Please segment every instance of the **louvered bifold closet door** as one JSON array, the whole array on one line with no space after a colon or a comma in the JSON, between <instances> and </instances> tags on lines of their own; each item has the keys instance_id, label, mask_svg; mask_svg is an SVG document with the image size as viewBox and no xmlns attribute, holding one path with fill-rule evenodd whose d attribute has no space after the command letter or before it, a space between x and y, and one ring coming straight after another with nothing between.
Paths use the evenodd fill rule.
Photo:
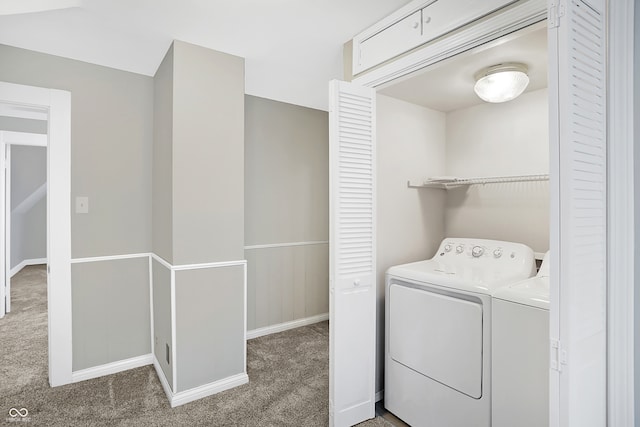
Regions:
<instances>
[{"instance_id":1,"label":"louvered bifold closet door","mask_svg":"<svg viewBox=\"0 0 640 427\"><path fill-rule=\"evenodd\" d=\"M570 0L559 4L550 3L550 76L549 80L552 182L552 224L551 245L552 253L551 276L552 303L551 314L551 425L566 427L606 426L606 329L607 261L607 184L606 31L605 0Z\"/></svg>"},{"instance_id":2,"label":"louvered bifold closet door","mask_svg":"<svg viewBox=\"0 0 640 427\"><path fill-rule=\"evenodd\" d=\"M330 294L330 426L351 426L374 416L375 396L375 336L376 332L375 227L375 90L339 81L332 81L330 87Z\"/></svg>"}]
</instances>

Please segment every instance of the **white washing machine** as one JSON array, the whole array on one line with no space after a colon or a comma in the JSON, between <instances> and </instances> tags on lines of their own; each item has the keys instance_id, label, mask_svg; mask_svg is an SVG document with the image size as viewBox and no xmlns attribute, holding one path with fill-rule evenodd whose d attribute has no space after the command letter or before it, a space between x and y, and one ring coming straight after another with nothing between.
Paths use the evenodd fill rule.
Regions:
<instances>
[{"instance_id":1,"label":"white washing machine","mask_svg":"<svg viewBox=\"0 0 640 427\"><path fill-rule=\"evenodd\" d=\"M498 290L493 294L492 311L493 332L492 337L492 427L543 427L549 425L549 265L547 252L537 276Z\"/></svg>"},{"instance_id":2,"label":"white washing machine","mask_svg":"<svg viewBox=\"0 0 640 427\"><path fill-rule=\"evenodd\" d=\"M490 427L491 421L491 295L496 289L532 276L535 272L534 254L529 247L516 243L480 239L446 238L442 242L435 256L429 260L391 267L386 274L386 306L385 378L384 401L387 409L405 422L413 426L446 427Z\"/></svg>"}]
</instances>

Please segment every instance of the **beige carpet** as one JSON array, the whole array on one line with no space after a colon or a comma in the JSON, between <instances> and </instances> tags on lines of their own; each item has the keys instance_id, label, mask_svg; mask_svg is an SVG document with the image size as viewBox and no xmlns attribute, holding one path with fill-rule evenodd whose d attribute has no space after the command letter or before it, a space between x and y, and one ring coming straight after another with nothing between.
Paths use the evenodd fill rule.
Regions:
<instances>
[{"instance_id":1,"label":"beige carpet","mask_svg":"<svg viewBox=\"0 0 640 427\"><path fill-rule=\"evenodd\" d=\"M49 426L292 426L327 426L328 420L328 322L321 323L251 340L248 344L248 364L249 384L175 408L170 408L154 369L150 366L62 387L50 388L47 381L47 347L46 272L43 265L24 268L12 281L12 312L0 320L0 425L27 425L23 423L10 422L9 409L14 408L28 408L28 425ZM392 427L388 421L378 417L359 425L365 427Z\"/></svg>"}]
</instances>

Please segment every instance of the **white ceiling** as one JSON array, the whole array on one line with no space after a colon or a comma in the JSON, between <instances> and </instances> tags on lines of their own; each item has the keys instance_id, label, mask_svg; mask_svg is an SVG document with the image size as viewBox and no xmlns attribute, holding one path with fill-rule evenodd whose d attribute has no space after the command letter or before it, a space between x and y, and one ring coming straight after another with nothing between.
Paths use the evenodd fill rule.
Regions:
<instances>
[{"instance_id":1,"label":"white ceiling","mask_svg":"<svg viewBox=\"0 0 640 427\"><path fill-rule=\"evenodd\" d=\"M475 82L474 75L483 68L505 62L519 62L527 65L530 82L525 92L547 88L547 34L546 23L542 22L493 42L447 60L428 68L380 90L380 93L443 112L447 112L484 103L473 91Z\"/></svg>"},{"instance_id":2,"label":"white ceiling","mask_svg":"<svg viewBox=\"0 0 640 427\"><path fill-rule=\"evenodd\" d=\"M290 103L326 110L328 102L328 80L342 77L342 45L362 30L404 5L407 0L134 0L0 0L0 43L153 76L173 38L243 57L246 61L246 93ZM78 3L81 7L23 14L2 14L18 10L28 3L36 11L48 3L52 7Z\"/></svg>"}]
</instances>

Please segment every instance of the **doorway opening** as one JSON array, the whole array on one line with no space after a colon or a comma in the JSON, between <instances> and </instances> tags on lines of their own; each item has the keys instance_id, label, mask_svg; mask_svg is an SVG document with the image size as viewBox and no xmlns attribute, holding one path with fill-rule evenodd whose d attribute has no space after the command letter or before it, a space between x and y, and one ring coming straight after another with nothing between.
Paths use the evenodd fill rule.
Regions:
<instances>
[{"instance_id":1,"label":"doorway opening","mask_svg":"<svg viewBox=\"0 0 640 427\"><path fill-rule=\"evenodd\" d=\"M46 271L47 293L48 357L48 379L51 387L72 383L71 262L70 152L71 118L71 94L67 91L0 82L0 117L46 121L46 157L46 250L47 266ZM6 278L11 272L5 256L5 244L0 244L0 276L3 282L0 290L5 293ZM4 227L0 227L0 243L6 241ZM0 201L5 200L5 187L3 182L0 188L2 194ZM0 300L2 307L6 308L6 299L3 294ZM0 210L0 217L6 217L6 207ZM3 164L0 170L4 170L5 155L0 155ZM42 190L31 197L36 201ZM37 133L32 130L25 133Z\"/></svg>"},{"instance_id":2,"label":"doorway opening","mask_svg":"<svg viewBox=\"0 0 640 427\"><path fill-rule=\"evenodd\" d=\"M547 86L548 53L547 24L543 21L428 67L377 89L377 100L378 198L378 238L386 244L378 246L378 284L384 283L386 270L392 266L433 256L440 242L447 237L484 239L522 243L533 249L539 264L549 249L550 237L549 147L549 96ZM528 68L529 86L518 98L503 103L486 103L474 93L475 75L488 67L505 63L523 63ZM546 360L548 353L549 294L542 320L532 327L541 332L535 348L541 368L536 371L543 380L526 384L526 396L535 396L535 405L529 402L521 407L534 413L541 426L549 417L549 404ZM486 356L505 353L502 349L488 347L483 353L492 364L499 358ZM498 381L494 380L488 396L498 396ZM521 378L513 376L507 387ZM492 408L488 399L483 409ZM415 188L406 188L408 179ZM384 360L385 355L378 352L378 358ZM482 380L490 385L491 377ZM400 151L404 156L393 155ZM511 367L500 365L503 370Z\"/></svg>"},{"instance_id":3,"label":"doorway opening","mask_svg":"<svg viewBox=\"0 0 640 427\"><path fill-rule=\"evenodd\" d=\"M0 200L0 227L4 231L2 268L4 272L3 277L3 303L0 307L0 316L11 312L12 300L12 281L14 276L27 266L42 265L47 264L47 120L30 119L0 116L0 167L6 172L0 176L0 184L2 196ZM46 275L42 286L46 286Z\"/></svg>"}]
</instances>

